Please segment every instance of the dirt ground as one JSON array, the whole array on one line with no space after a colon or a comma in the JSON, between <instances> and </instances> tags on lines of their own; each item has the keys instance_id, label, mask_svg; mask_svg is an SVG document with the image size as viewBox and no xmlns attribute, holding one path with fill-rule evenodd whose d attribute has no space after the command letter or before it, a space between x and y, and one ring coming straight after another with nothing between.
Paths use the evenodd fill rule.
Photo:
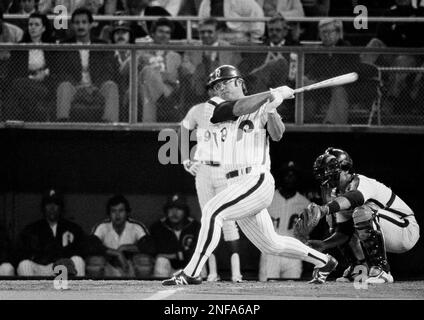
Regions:
<instances>
[{"instance_id":1,"label":"dirt ground","mask_svg":"<svg viewBox=\"0 0 424 320\"><path fill-rule=\"evenodd\" d=\"M255 281L246 281L237 284L230 282L205 283L194 286L170 287L163 287L160 281L132 281L110 280L106 281L94 280L77 280L69 281L66 289L56 289L53 280L1 280L0 285L0 300L317 300L364 300L371 299L376 300L380 299L389 300L393 299L412 300L424 300L424 281L401 281L390 284L369 286L361 289L355 288L354 283L338 283L331 281L323 285L311 285L302 281L278 281L263 283Z\"/></svg>"}]
</instances>

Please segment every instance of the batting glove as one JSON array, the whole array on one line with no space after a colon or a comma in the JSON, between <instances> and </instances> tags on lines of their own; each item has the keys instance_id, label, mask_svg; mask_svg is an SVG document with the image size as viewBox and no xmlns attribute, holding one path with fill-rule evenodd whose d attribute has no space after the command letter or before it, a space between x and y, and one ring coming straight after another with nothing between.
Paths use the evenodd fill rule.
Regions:
<instances>
[{"instance_id":1,"label":"batting glove","mask_svg":"<svg viewBox=\"0 0 424 320\"><path fill-rule=\"evenodd\" d=\"M270 88L272 89L270 89L272 99L270 99L265 107L265 111L268 113L276 113L276 109L279 105L280 106L284 99L282 94L279 90Z\"/></svg>"},{"instance_id":2,"label":"batting glove","mask_svg":"<svg viewBox=\"0 0 424 320\"><path fill-rule=\"evenodd\" d=\"M191 174L191 175L196 176L198 170L200 166L200 162L188 160L189 159L183 161L183 163L184 169Z\"/></svg>"},{"instance_id":3,"label":"batting glove","mask_svg":"<svg viewBox=\"0 0 424 320\"><path fill-rule=\"evenodd\" d=\"M290 88L287 86L282 86L278 87L274 90L277 90L282 93L283 99L290 99L294 98L294 90Z\"/></svg>"}]
</instances>

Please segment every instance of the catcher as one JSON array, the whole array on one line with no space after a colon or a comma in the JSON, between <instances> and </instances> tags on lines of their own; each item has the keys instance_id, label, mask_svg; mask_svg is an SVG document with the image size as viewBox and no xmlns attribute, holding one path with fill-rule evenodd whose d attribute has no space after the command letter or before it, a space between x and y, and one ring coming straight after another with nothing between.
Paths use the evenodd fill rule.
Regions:
<instances>
[{"instance_id":1,"label":"catcher","mask_svg":"<svg viewBox=\"0 0 424 320\"><path fill-rule=\"evenodd\" d=\"M419 228L412 210L406 203L389 188L383 184L375 180L359 174L353 173L353 162L349 155L341 149L328 148L325 153L319 156L315 161L313 169L315 177L321 185L321 189L324 194L323 199L328 201L323 207L312 203L303 213L295 226L295 234L317 250L324 251L334 247L348 245L355 254L356 263L365 261L370 267L366 283L373 284L390 283L394 281L385 252L402 253L408 251L416 244L419 238ZM330 237L322 241L318 240L307 240L307 236L324 216L334 231ZM353 280L354 265L352 263L345 272L343 276L346 280Z\"/></svg>"}]
</instances>

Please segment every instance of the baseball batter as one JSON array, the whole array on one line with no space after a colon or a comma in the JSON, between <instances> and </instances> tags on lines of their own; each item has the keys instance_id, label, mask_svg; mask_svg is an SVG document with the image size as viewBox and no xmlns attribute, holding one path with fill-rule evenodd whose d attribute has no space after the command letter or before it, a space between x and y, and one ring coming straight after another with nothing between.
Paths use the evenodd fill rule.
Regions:
<instances>
[{"instance_id":1,"label":"baseball batter","mask_svg":"<svg viewBox=\"0 0 424 320\"><path fill-rule=\"evenodd\" d=\"M293 98L293 90L284 86L271 91L248 96L244 94L245 90L244 81L236 68L228 65L219 66L210 76L208 84L215 92L216 96L211 99L206 103L215 106L210 122L216 125L219 135L215 140L221 151L221 163L225 171L228 185L226 189L211 199L204 207L202 214L202 224L194 254L185 269L178 272L173 277L162 282L163 285L177 285L200 284L202 280L199 275L204 264L217 245L220 239L223 222L227 220L237 220L238 224L246 235L262 252L305 260L315 265L313 283L323 283L330 272L337 266L337 261L333 257L324 254L305 245L297 239L278 235L275 231L270 217L266 209L270 205L274 192L274 180L270 172L269 142L267 132L272 132L281 138L282 124L281 118L275 110L280 105L284 99Z\"/></svg>"},{"instance_id":2,"label":"baseball batter","mask_svg":"<svg viewBox=\"0 0 424 320\"><path fill-rule=\"evenodd\" d=\"M205 204L217 194L225 189L227 185L225 173L220 164L220 155L218 147L214 141L218 133L215 127L210 124L209 120L213 113L215 107L209 103L198 104L191 108L181 123L181 136L189 136L189 130L196 130L197 146L193 162L189 159L184 159L183 164L186 171L195 176L195 184L200 207L203 211ZM237 226L234 220L228 220L223 223L223 235L231 254L231 270L233 282L242 282L242 277L240 269L239 246L239 234ZM215 256L212 252L208 260L209 272L208 281L216 281L220 279L217 270L217 265ZM184 158L184 151L182 153Z\"/></svg>"},{"instance_id":3,"label":"baseball batter","mask_svg":"<svg viewBox=\"0 0 424 320\"><path fill-rule=\"evenodd\" d=\"M339 195L333 200L323 206L318 206L321 216L336 215L336 231L330 238L312 243L316 247L323 250L333 247L349 240L353 234L357 235L364 249L367 262L370 267L367 282L373 284L390 283L394 281L385 252L402 253L408 251L416 244L419 238L419 228L412 209L397 195L390 188L376 180L360 174L353 173L351 166L343 167L337 157L330 151L319 156L314 163L314 175L321 185L326 185L330 188L337 188ZM338 149L341 153L350 158L343 150Z\"/></svg>"}]
</instances>

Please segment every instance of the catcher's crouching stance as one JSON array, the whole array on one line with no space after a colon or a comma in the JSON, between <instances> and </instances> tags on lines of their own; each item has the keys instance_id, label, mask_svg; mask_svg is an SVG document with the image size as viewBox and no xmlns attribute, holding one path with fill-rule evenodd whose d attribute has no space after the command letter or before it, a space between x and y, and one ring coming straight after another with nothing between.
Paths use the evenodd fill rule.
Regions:
<instances>
[{"instance_id":1,"label":"catcher's crouching stance","mask_svg":"<svg viewBox=\"0 0 424 320\"><path fill-rule=\"evenodd\" d=\"M361 259L370 267L366 283L376 284L385 283L390 283L394 281L385 252L402 253L411 249L417 242L419 238L419 228L412 209L398 196L389 188L376 180L352 172L353 162L349 155L341 149L328 148L325 153L319 156L314 163L314 176L320 182L324 200L328 204L321 206L313 204L304 212L295 227L297 235L305 240L308 234L322 217L326 217L334 233L328 238L322 241L318 240L311 240L306 243L320 251L339 246L347 246L355 251L356 259L346 270L340 280L353 281L355 276L355 265Z\"/></svg>"}]
</instances>

